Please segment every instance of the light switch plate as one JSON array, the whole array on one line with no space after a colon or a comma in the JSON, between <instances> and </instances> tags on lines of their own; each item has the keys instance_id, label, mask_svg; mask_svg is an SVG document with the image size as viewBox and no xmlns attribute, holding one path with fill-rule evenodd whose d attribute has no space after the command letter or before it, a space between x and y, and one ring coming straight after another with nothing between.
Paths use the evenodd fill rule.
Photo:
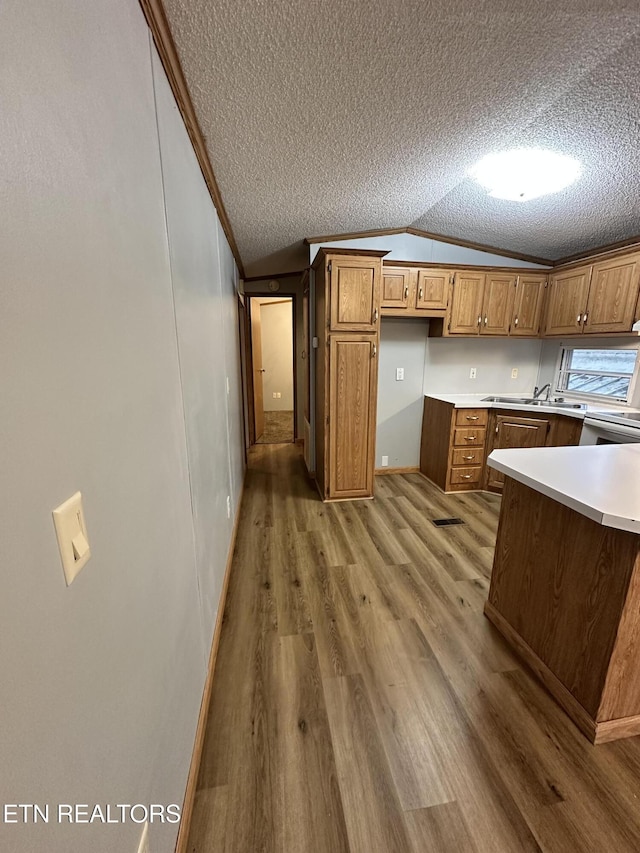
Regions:
<instances>
[{"instance_id":1,"label":"light switch plate","mask_svg":"<svg viewBox=\"0 0 640 853\"><path fill-rule=\"evenodd\" d=\"M518 377L518 372L519 372L518 368L513 368L511 372L511 378L513 379L517 379Z\"/></svg>"},{"instance_id":2,"label":"light switch plate","mask_svg":"<svg viewBox=\"0 0 640 853\"><path fill-rule=\"evenodd\" d=\"M403 381L404 379L404 368L400 367L396 368L396 381Z\"/></svg>"},{"instance_id":3,"label":"light switch plate","mask_svg":"<svg viewBox=\"0 0 640 853\"><path fill-rule=\"evenodd\" d=\"M53 519L67 587L69 586L90 558L91 554L82 504L82 494L79 491L53 511Z\"/></svg>"}]
</instances>

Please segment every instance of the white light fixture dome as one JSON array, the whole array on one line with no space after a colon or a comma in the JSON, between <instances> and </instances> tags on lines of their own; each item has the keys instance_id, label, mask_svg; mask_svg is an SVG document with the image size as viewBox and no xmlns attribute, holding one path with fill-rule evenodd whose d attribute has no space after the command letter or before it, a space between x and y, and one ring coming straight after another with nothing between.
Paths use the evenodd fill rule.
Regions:
<instances>
[{"instance_id":1,"label":"white light fixture dome","mask_svg":"<svg viewBox=\"0 0 640 853\"><path fill-rule=\"evenodd\" d=\"M508 200L522 202L560 191L574 182L581 175L581 166L579 162L570 157L549 150L521 148L509 151L498 152L485 156L469 171L470 176L487 189L492 197Z\"/></svg>"}]
</instances>

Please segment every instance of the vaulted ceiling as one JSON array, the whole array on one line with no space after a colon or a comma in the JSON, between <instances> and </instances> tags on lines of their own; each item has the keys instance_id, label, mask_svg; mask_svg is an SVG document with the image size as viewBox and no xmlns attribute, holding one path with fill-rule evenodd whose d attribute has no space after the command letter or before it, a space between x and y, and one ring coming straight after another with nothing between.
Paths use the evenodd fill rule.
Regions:
<instances>
[{"instance_id":1,"label":"vaulted ceiling","mask_svg":"<svg viewBox=\"0 0 640 853\"><path fill-rule=\"evenodd\" d=\"M241 0L164 0L166 12L210 157L247 274L292 268L306 258L300 241L306 236L408 226L554 260L640 233L640 15L638 1L574 0L563 4L553 0L397 0ZM581 180L563 191L522 204L494 199L467 177L468 168L488 152L522 146L546 147L575 157L584 165Z\"/></svg>"}]
</instances>

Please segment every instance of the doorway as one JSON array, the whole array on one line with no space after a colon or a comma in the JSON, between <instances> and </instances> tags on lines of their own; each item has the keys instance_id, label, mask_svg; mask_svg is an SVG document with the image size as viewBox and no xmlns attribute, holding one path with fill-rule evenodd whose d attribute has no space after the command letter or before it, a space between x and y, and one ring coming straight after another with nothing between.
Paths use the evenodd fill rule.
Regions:
<instances>
[{"instance_id":1,"label":"doorway","mask_svg":"<svg viewBox=\"0 0 640 853\"><path fill-rule=\"evenodd\" d=\"M294 353L294 299L290 296L283 297L249 296L250 361L252 381L252 443L259 444L292 443L295 439L295 386Z\"/></svg>"}]
</instances>

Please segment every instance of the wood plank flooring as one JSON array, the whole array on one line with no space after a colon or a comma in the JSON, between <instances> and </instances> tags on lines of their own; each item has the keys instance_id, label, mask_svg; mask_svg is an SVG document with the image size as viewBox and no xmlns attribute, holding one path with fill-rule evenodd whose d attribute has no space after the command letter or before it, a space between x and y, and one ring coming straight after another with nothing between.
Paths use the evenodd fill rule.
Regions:
<instances>
[{"instance_id":1,"label":"wood plank flooring","mask_svg":"<svg viewBox=\"0 0 640 853\"><path fill-rule=\"evenodd\" d=\"M513 654L482 614L490 576L500 498L483 493L446 496L419 474L377 477L374 501L322 504L307 478L299 449L293 445L270 445L252 449L222 631L188 850L194 853L376 853L469 852L622 853L640 850L640 737L593 748ZM432 518L461 517L465 525L435 528Z\"/></svg>"}]
</instances>

